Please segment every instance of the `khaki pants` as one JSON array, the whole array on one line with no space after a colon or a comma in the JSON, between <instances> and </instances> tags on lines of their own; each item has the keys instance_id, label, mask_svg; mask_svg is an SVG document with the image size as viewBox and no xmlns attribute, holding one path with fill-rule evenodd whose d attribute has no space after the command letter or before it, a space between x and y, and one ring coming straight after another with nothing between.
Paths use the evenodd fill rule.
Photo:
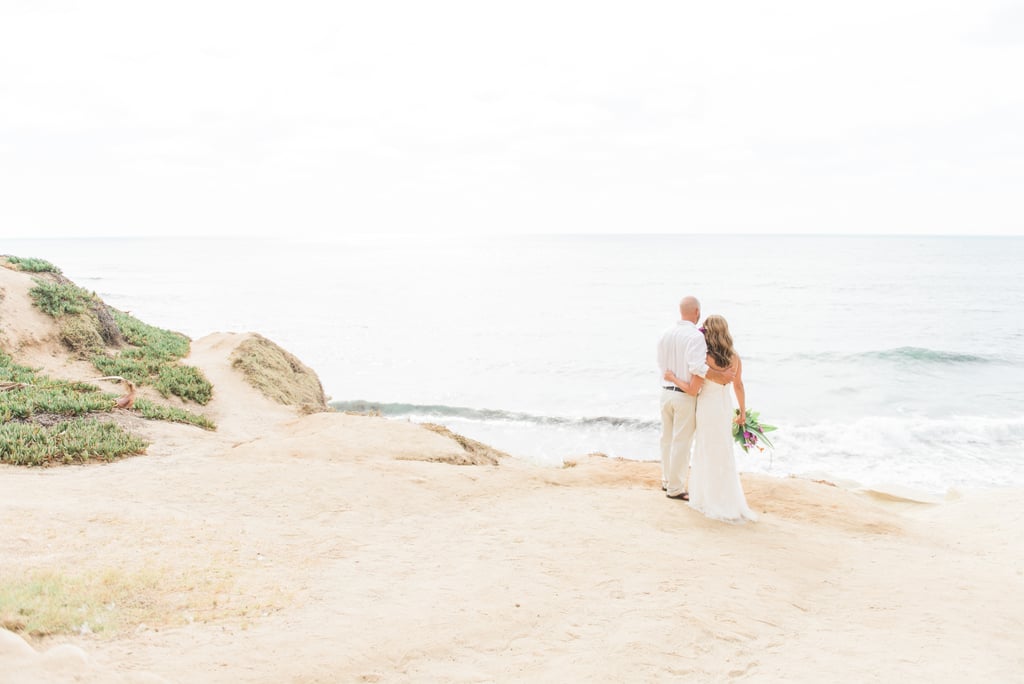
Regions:
<instances>
[{"instance_id":1,"label":"khaki pants","mask_svg":"<svg viewBox=\"0 0 1024 684\"><path fill-rule=\"evenodd\" d=\"M661 399L662 433L660 445L662 461L662 484L666 487L668 495L677 495L684 492L689 468L690 456L696 425L696 398L686 393L663 389Z\"/></svg>"}]
</instances>

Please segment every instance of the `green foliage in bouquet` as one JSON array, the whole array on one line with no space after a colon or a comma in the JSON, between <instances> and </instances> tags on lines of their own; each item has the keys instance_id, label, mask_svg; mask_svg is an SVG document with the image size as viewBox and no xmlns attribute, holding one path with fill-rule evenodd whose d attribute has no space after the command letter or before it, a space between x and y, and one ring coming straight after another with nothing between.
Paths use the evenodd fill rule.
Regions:
<instances>
[{"instance_id":1,"label":"green foliage in bouquet","mask_svg":"<svg viewBox=\"0 0 1024 684\"><path fill-rule=\"evenodd\" d=\"M760 412L747 409L744 424L733 423L732 431L734 439L745 452L749 452L750 448L755 448L763 452L766 447L773 450L774 446L766 436L765 433L777 430L776 426L760 423ZM735 409L734 414L739 416L739 410Z\"/></svg>"}]
</instances>

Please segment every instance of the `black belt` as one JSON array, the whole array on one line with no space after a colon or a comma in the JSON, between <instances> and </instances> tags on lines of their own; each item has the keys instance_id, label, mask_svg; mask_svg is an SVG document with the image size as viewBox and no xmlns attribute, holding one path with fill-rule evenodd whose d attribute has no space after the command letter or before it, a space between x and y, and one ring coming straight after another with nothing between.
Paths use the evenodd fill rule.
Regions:
<instances>
[{"instance_id":1,"label":"black belt","mask_svg":"<svg viewBox=\"0 0 1024 684\"><path fill-rule=\"evenodd\" d=\"M664 387L665 390L669 390L674 391L685 393L682 389L676 386L672 386L668 387Z\"/></svg>"}]
</instances>

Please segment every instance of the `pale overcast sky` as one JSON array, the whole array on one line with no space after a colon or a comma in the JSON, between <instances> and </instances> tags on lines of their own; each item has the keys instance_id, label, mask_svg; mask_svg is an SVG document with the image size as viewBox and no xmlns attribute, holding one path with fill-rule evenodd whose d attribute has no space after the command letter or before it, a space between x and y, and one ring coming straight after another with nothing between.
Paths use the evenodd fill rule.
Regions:
<instances>
[{"instance_id":1,"label":"pale overcast sky","mask_svg":"<svg viewBox=\"0 0 1024 684\"><path fill-rule=\"evenodd\" d=\"M1024 4L984 0L740 1L735 2L465 1L192 2L0 0L0 236L233 235L313 237L375 233L554 232L935 233L1024 234Z\"/></svg>"}]
</instances>

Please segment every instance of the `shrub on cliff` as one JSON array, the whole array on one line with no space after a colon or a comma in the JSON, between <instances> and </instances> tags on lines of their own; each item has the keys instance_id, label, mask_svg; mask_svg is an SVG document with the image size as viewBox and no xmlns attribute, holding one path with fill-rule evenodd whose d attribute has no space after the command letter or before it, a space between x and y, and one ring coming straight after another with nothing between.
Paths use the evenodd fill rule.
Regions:
<instances>
[{"instance_id":1,"label":"shrub on cliff","mask_svg":"<svg viewBox=\"0 0 1024 684\"><path fill-rule=\"evenodd\" d=\"M117 397L88 382L53 379L32 368L14 363L12 357L0 350L0 463L34 466L108 460L144 452L147 442L124 429L112 415ZM119 362L139 373L133 382L153 384L165 396L172 394L206 404L212 395L212 386L197 368L181 365L178 360L189 352L189 340L185 336L155 328L108 308L99 297L64 278L56 267L42 260L25 260L14 257L0 257L0 266L39 274L28 293L35 306L55 319L62 343L71 351L101 367L105 361ZM133 412L144 418L185 423L215 430L215 424L204 416L139 398ZM132 380L115 365L111 374ZM121 323L128 335L122 335Z\"/></svg>"},{"instance_id":2,"label":"shrub on cliff","mask_svg":"<svg viewBox=\"0 0 1024 684\"><path fill-rule=\"evenodd\" d=\"M22 258L14 256L5 256L6 262L17 270L28 272L50 272L58 274L62 271L51 263L45 260L36 258Z\"/></svg>"},{"instance_id":3,"label":"shrub on cliff","mask_svg":"<svg viewBox=\"0 0 1024 684\"><path fill-rule=\"evenodd\" d=\"M204 405L212 398L213 387L198 369L177 362L189 353L190 341L185 335L148 325L128 314L108 307L99 297L69 281L55 271L56 276L34 278L35 286L29 291L36 306L59 321L62 342L71 351L84 358L89 358L103 375L122 377L138 385L151 385L165 397L172 395ZM119 349L125 341L130 348Z\"/></svg>"},{"instance_id":4,"label":"shrub on cliff","mask_svg":"<svg viewBox=\"0 0 1024 684\"><path fill-rule=\"evenodd\" d=\"M232 366L242 372L248 383L271 399L285 405L295 406L309 413L327 411L327 406L323 388L315 372L304 364L296 357L265 337L256 334L239 344L231 355Z\"/></svg>"}]
</instances>

